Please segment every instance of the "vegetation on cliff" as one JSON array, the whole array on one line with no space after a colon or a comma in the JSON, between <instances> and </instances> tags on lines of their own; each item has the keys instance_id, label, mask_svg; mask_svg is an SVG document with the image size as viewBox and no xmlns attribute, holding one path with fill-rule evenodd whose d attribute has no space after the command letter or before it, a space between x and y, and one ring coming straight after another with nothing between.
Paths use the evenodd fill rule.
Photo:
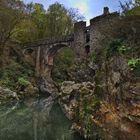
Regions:
<instances>
[{"instance_id":1,"label":"vegetation on cliff","mask_svg":"<svg viewBox=\"0 0 140 140\"><path fill-rule=\"evenodd\" d=\"M126 1L125 4L122 4L120 1L120 5L122 9L122 13L126 16L139 15L140 15L140 0L128 0L130 1Z\"/></svg>"}]
</instances>

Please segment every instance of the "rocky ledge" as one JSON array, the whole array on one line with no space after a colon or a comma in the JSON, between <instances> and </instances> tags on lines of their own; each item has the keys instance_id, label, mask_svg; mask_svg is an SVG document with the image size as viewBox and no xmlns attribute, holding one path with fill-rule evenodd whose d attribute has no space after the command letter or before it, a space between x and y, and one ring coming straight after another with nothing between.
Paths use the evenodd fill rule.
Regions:
<instances>
[{"instance_id":1,"label":"rocky ledge","mask_svg":"<svg viewBox=\"0 0 140 140\"><path fill-rule=\"evenodd\" d=\"M82 104L83 100L90 99L93 95L94 97L94 94L95 84L90 82L75 83L74 81L66 81L62 83L60 95L62 97L59 100L60 103L62 108L66 115L69 119L74 119L76 117L75 110L77 107L80 111L80 104Z\"/></svg>"},{"instance_id":2,"label":"rocky ledge","mask_svg":"<svg viewBox=\"0 0 140 140\"><path fill-rule=\"evenodd\" d=\"M19 99L16 92L14 92L7 88L0 87L0 104L2 104L10 100L16 99L14 100L19 100Z\"/></svg>"}]
</instances>

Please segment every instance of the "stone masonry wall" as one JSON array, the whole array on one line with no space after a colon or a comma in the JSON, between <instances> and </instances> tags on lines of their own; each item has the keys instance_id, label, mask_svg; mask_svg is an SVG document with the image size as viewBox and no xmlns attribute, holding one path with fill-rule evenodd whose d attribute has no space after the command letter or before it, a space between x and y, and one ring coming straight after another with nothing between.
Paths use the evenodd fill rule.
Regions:
<instances>
[{"instance_id":1,"label":"stone masonry wall","mask_svg":"<svg viewBox=\"0 0 140 140\"><path fill-rule=\"evenodd\" d=\"M114 23L118 21L119 19L119 15L116 11L115 13L113 13L106 15L102 15L94 18L90 20L90 48L92 51L98 48L99 49L103 46L102 41L103 40L106 38L107 40L107 37L110 37L110 33L113 27Z\"/></svg>"}]
</instances>

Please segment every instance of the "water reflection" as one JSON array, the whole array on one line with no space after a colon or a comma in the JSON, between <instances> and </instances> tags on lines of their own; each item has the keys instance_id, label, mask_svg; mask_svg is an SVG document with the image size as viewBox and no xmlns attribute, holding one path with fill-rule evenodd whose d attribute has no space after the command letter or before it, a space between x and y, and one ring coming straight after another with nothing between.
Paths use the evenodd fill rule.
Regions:
<instances>
[{"instance_id":1,"label":"water reflection","mask_svg":"<svg viewBox=\"0 0 140 140\"><path fill-rule=\"evenodd\" d=\"M49 99L41 99L37 100L31 99L27 100L22 103L18 103L10 104L12 103L0 107L0 140L79 140L77 139L81 140L83 139L79 136L74 134L73 133L70 128L71 127L71 123L65 116L61 110L58 104L54 103L52 99L48 98Z\"/></svg>"}]
</instances>

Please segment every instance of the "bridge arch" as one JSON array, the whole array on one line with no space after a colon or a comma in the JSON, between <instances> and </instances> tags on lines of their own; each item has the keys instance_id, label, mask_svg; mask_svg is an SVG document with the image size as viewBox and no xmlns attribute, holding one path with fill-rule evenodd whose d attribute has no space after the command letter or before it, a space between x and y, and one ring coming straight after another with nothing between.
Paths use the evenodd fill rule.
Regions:
<instances>
[{"instance_id":1,"label":"bridge arch","mask_svg":"<svg viewBox=\"0 0 140 140\"><path fill-rule=\"evenodd\" d=\"M28 61L33 59L34 60L35 68L35 73L36 77L50 77L51 79L51 71L53 67L53 60L59 49L66 47L65 48L71 47L69 48L73 47L74 43L74 34L70 34L70 35L56 37L48 38L41 40L36 41L23 44L24 46L24 55L28 60Z\"/></svg>"},{"instance_id":2,"label":"bridge arch","mask_svg":"<svg viewBox=\"0 0 140 140\"><path fill-rule=\"evenodd\" d=\"M51 76L52 80L58 82L58 83L68 80L70 80L71 76L70 78L69 71L71 67L72 69L73 64L74 65L76 53L75 54L74 48L68 47L64 47L60 49L59 49L55 55L53 59L54 59L53 66L51 72Z\"/></svg>"},{"instance_id":3,"label":"bridge arch","mask_svg":"<svg viewBox=\"0 0 140 140\"><path fill-rule=\"evenodd\" d=\"M70 45L72 44L66 43L59 43L51 45L50 45L44 57L45 59L45 64L44 75L50 78L53 78L51 77L53 66L54 68L54 59L57 54L58 54L61 49L66 48L74 48Z\"/></svg>"},{"instance_id":4,"label":"bridge arch","mask_svg":"<svg viewBox=\"0 0 140 140\"><path fill-rule=\"evenodd\" d=\"M53 65L53 60L58 51L63 48L70 47L69 44L65 43L60 43L62 44L57 44L50 46L48 51L47 52L47 61L48 59L47 64L49 65Z\"/></svg>"}]
</instances>

